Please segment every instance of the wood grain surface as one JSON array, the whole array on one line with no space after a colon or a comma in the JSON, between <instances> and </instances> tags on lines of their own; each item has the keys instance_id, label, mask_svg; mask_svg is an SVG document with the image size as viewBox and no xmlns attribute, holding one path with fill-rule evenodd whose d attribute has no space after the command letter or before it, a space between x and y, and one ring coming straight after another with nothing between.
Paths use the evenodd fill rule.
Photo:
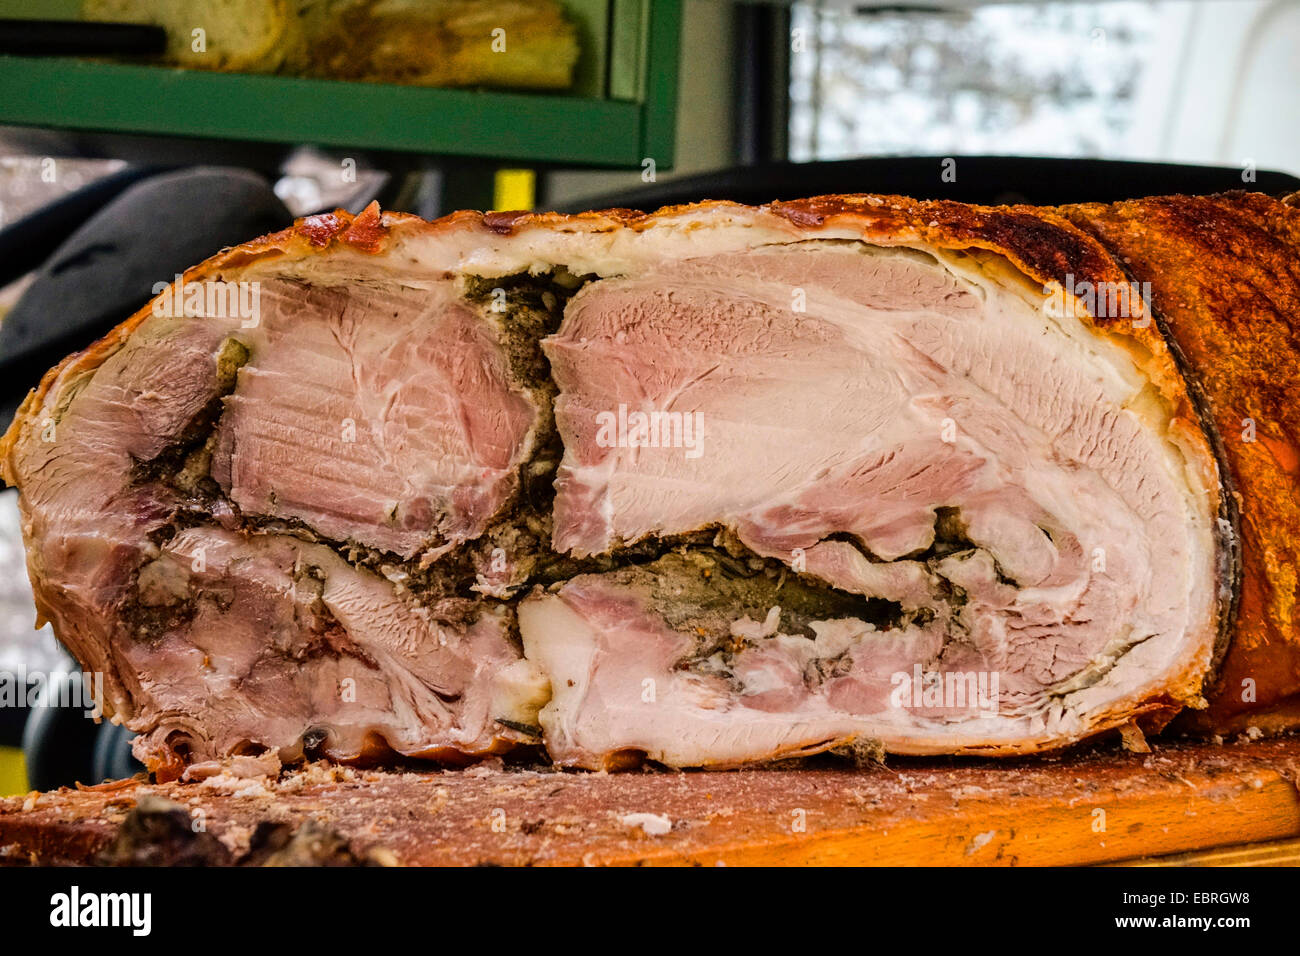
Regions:
<instances>
[{"instance_id":1,"label":"wood grain surface","mask_svg":"<svg viewBox=\"0 0 1300 956\"><path fill-rule=\"evenodd\" d=\"M174 801L195 824L178 839L203 844L185 851L212 863L267 863L267 832L278 847L310 821L317 848L325 834L350 861L423 865L643 865L1051 865L1138 861L1176 854L1170 863L1243 865L1296 862L1300 856L1300 802L1295 783L1300 766L1300 736L1240 743L1161 745L1150 755L1100 749L1059 758L1009 761L899 760L863 769L818 765L729 772L595 774L487 767L456 771L411 773L355 770L318 764L276 779L222 775L200 783L150 784L141 779L89 790L66 790L0 801L0 860L15 864L82 863L124 854L122 832L143 797ZM167 806L146 798L145 807Z\"/></svg>"}]
</instances>

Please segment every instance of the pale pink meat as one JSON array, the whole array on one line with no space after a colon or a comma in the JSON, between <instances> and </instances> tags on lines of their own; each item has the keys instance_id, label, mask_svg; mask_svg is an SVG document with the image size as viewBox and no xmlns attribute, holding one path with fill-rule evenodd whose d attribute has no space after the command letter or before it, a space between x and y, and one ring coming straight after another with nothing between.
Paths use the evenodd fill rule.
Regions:
<instances>
[{"instance_id":1,"label":"pale pink meat","mask_svg":"<svg viewBox=\"0 0 1300 956\"><path fill-rule=\"evenodd\" d=\"M738 654L732 676L744 683L760 672L771 689L758 696L722 686L709 707L662 707L654 712L652 742L590 716L612 708L609 670L624 674L624 656L656 630L652 620L612 629L590 599L594 584L534 599L557 610L531 612L541 631L522 630L531 657L554 642L590 642L599 705L563 688L542 715L549 735L574 746L551 746L557 760L598 767L606 754L633 747L671 763L736 763L860 736L886 739L897 750L941 750L966 734L983 740L1071 733L1079 705L1130 654L1136 683L1155 666L1137 649L1153 638L1181 633L1189 618L1185 570L1194 559L1184 496L1156 437L1117 398L1116 372L1050 328L1032 306L996 284L967 281L928 255L814 243L678 262L671 270L594 283L573 299L559 332L544 343L560 390L555 412L567 449L556 486L554 547L577 555L597 554L652 536L726 527L754 551L844 590L928 611L899 631L855 633L847 674L813 688L797 676L812 638L777 634ZM880 706L891 676L916 670L997 675L993 712L974 719L933 718L925 708ZM598 426L619 408L695 415L704 435L697 451L610 440ZM931 558L939 507L959 514L967 550ZM756 707L785 721L763 737L750 712ZM659 670L664 679L689 663L684 654Z\"/></svg>"},{"instance_id":2,"label":"pale pink meat","mask_svg":"<svg viewBox=\"0 0 1300 956\"><path fill-rule=\"evenodd\" d=\"M335 540L350 540L408 558L427 549L434 556L479 535L514 489L515 469L526 453L535 410L508 382L504 357L492 327L441 287L422 296L357 288L310 288L292 282L263 287L261 325L241 335L255 347L222 416L212 476L246 513L297 519Z\"/></svg>"}]
</instances>

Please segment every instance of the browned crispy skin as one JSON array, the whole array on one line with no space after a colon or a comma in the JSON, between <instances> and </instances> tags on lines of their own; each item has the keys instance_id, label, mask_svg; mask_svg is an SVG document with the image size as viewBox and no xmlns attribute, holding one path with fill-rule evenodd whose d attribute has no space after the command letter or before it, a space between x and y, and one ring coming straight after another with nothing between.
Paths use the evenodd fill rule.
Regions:
<instances>
[{"instance_id":1,"label":"browned crispy skin","mask_svg":"<svg viewBox=\"0 0 1300 956\"><path fill-rule=\"evenodd\" d=\"M1159 197L1104 206L1088 205L1065 211L1124 261L1136 280L1151 283L1154 310L1163 318L1207 404L1210 421L1219 432L1240 521L1241 573L1238 608L1228 651L1209 694L1210 707L1188 722L1203 731L1233 732L1252 724L1270 730L1300 723L1300 633L1297 629L1297 566L1300 562L1300 209L1257 192L1206 197ZM1257 700L1250 701L1246 681L1254 681Z\"/></svg>"}]
</instances>

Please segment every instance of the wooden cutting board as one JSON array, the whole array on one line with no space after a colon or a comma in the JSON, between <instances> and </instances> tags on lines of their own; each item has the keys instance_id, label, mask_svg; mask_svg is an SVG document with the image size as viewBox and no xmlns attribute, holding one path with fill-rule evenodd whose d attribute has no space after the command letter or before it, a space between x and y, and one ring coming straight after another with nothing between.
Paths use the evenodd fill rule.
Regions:
<instances>
[{"instance_id":1,"label":"wooden cutting board","mask_svg":"<svg viewBox=\"0 0 1300 956\"><path fill-rule=\"evenodd\" d=\"M131 852L120 833L141 831L138 803L147 794L180 804L181 831L167 839L194 844L183 851L216 862L266 862L267 844L282 846L293 833L313 833L312 847L334 840L331 852L351 860L412 864L871 864L888 865L1075 864L1125 861L1300 837L1300 736L1242 743L1158 745L1150 755L1100 749L1064 757L1008 761L890 758L886 764L859 770L826 766L723 772L601 774L490 768L428 773L362 771L318 765L272 780L217 777L202 783L155 785L133 780L90 790L67 790L0 801L0 860L15 863L88 862L116 843L118 860ZM1266 851L1239 848L1171 862L1257 863L1296 860L1296 843L1282 843ZM150 813L167 806L146 798Z\"/></svg>"}]
</instances>

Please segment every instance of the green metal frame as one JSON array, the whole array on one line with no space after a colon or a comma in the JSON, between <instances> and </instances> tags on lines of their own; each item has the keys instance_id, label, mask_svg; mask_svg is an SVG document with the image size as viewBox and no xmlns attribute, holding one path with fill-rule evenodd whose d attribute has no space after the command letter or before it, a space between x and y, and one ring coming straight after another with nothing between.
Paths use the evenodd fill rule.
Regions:
<instances>
[{"instance_id":1,"label":"green metal frame","mask_svg":"<svg viewBox=\"0 0 1300 956\"><path fill-rule=\"evenodd\" d=\"M681 0L572 0L570 5L580 23L585 45L574 94L562 95L435 89L245 74L226 74L55 58L0 57L0 124L79 130L401 151L448 157L473 157L526 164L634 168L651 156L659 168L670 167L673 158Z\"/></svg>"}]
</instances>

